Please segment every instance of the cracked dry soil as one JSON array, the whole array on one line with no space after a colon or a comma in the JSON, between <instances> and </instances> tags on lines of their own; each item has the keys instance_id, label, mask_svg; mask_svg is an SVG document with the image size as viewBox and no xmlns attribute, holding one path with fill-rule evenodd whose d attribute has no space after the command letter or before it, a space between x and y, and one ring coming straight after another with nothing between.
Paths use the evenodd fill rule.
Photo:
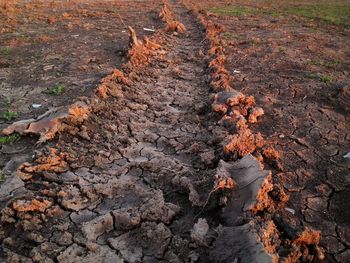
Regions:
<instances>
[{"instance_id":1,"label":"cracked dry soil","mask_svg":"<svg viewBox=\"0 0 350 263\"><path fill-rule=\"evenodd\" d=\"M66 112L67 107L78 100L80 96L91 96L100 79L116 67L119 68L127 58L126 54L128 50L128 39L127 24L139 32L139 36L152 34L142 28L158 28L162 22L158 19L158 11L161 4L159 1L89 1L83 0L61 1L34 1L0 0L0 130L6 128L9 124L20 120L35 119L49 111ZM6 176L11 174L20 163L27 161L31 162L34 151L38 147L34 145L37 139L30 134L11 144L0 144L0 168ZM17 118L7 120L4 115L8 110L16 113ZM47 94L59 84L64 89L58 94ZM37 104L38 108L34 108L32 104ZM0 191L0 199L4 196Z\"/></svg>"},{"instance_id":2,"label":"cracked dry soil","mask_svg":"<svg viewBox=\"0 0 350 263\"><path fill-rule=\"evenodd\" d=\"M218 235L219 196L215 193L207 195L212 190L217 165L223 153L221 143L226 135L210 113L209 87L206 83L207 75L201 53L203 49L203 29L192 15L184 8L178 7L175 12L188 29L183 35L161 34L164 53L152 60L149 65L138 72L129 72L129 81L125 81L119 94L93 104L90 116L77 127L60 134L57 142L37 152L36 165L24 164L19 170L19 175L25 183L22 189L2 203L0 235L2 242L0 257L3 262L179 262L213 262L219 251L213 251L211 255L207 249ZM246 162L257 162L252 156ZM258 165L252 167L253 171L261 169ZM239 234L244 236L245 229Z\"/></svg>"},{"instance_id":3,"label":"cracked dry soil","mask_svg":"<svg viewBox=\"0 0 350 263\"><path fill-rule=\"evenodd\" d=\"M235 154L222 151L233 128L224 129L225 123L217 113L213 113L210 96L213 89L208 83L212 80L207 66L211 60L205 54L209 49L220 50L207 40L210 30L205 27L205 20L197 20L195 11L191 12L174 2L170 6L175 16L186 28L186 32L173 34L160 31L153 38L161 48L145 67L124 67L105 78L97 92L107 98L83 98L75 110L78 119L67 117L57 141L46 144L36 154L35 164L24 163L19 169L17 179L24 182L24 186L2 199L0 237L1 242L0 261L5 262L275 262L309 262L321 259L322 252L317 245L319 234L304 227L310 225L295 226L299 221L279 208L278 203L284 204L283 195L274 188L260 192L261 186L270 173L264 170L258 160L249 154L238 160ZM217 109L234 110L245 125L245 119L237 109L228 107L226 95L245 96L230 88L214 96ZM261 205L264 209L253 215L250 211L258 193L266 198ZM314 201L311 205L319 207L318 196L307 196ZM253 144L252 152L259 158L259 152ZM284 181L275 179L277 188L282 186ZM89 104L89 116L83 109ZM226 70L219 67L220 73L225 75ZM218 52L216 63L221 59ZM222 104L220 94L225 98ZM176 20L175 29L180 24ZM311 225L317 229L318 224ZM230 186L232 179L235 185Z\"/></svg>"},{"instance_id":4,"label":"cracked dry soil","mask_svg":"<svg viewBox=\"0 0 350 263\"><path fill-rule=\"evenodd\" d=\"M349 29L288 16L276 18L261 14L252 16L235 17L212 16L212 20L224 26L226 30L220 37L227 39L228 46L226 52L228 59L226 67L240 71L240 75L236 73L235 88L256 98L258 105L263 106L265 113L256 129L263 132L281 154L281 167L271 167L275 185L280 185L288 192L289 200L284 206L293 210L272 213L272 219L283 235L288 236L291 230L306 226L321 232L320 246L325 250L325 262L350 262L350 224L349 217L350 205L349 201L350 163L344 156L349 150L350 117L349 112L350 99L349 94L350 81L349 76L350 33ZM325 83L316 78L310 78L310 72L332 75L332 81ZM333 61L334 65L324 65L323 61ZM280 256L284 253L281 249Z\"/></svg>"}]
</instances>

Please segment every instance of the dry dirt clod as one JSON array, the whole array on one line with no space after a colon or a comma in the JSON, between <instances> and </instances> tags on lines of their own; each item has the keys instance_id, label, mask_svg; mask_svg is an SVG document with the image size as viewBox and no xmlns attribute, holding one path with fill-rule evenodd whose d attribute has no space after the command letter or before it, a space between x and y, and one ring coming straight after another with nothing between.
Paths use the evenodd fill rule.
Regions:
<instances>
[{"instance_id":1,"label":"dry dirt clod","mask_svg":"<svg viewBox=\"0 0 350 263\"><path fill-rule=\"evenodd\" d=\"M206 236L209 230L209 225L208 225L206 220L202 218L199 218L196 224L194 224L193 228L191 231L191 237L192 239L197 245L202 246L207 246Z\"/></svg>"}]
</instances>

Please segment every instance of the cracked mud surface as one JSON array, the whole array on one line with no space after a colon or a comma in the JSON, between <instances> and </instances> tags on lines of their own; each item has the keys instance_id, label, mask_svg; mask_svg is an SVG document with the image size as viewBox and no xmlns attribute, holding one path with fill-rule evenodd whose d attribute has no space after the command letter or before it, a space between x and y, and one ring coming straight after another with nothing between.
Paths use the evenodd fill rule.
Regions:
<instances>
[{"instance_id":1,"label":"cracked mud surface","mask_svg":"<svg viewBox=\"0 0 350 263\"><path fill-rule=\"evenodd\" d=\"M225 27L226 31L220 35L227 43L225 54L229 57L226 66L235 77L235 88L244 93L255 97L258 105L264 107L265 115L260 120L256 129L263 132L281 154L280 167L272 168L274 183L283 186L290 198L285 207L285 211L274 212L271 217L279 230L286 235L294 229L304 226L321 231L320 245L325 251L325 262L346 262L350 261L349 233L349 217L350 205L349 200L350 160L343 157L349 150L349 133L350 129L349 120L349 62L350 46L349 29L330 25L317 25L313 22L287 17L272 17L258 14L250 16L235 17L211 16L212 20ZM332 75L332 80L326 83L321 80L321 75ZM279 251L280 257L286 251ZM213 6L212 2L206 6Z\"/></svg>"},{"instance_id":2,"label":"cracked mud surface","mask_svg":"<svg viewBox=\"0 0 350 263\"><path fill-rule=\"evenodd\" d=\"M20 120L36 118L46 112L64 110L81 96L90 96L102 77L109 74L111 70L122 65L125 59L128 48L128 40L127 25L133 26L140 35L148 35L152 32L143 31L143 27L152 28L158 28L160 24L156 10L160 6L160 2L144 1L132 2L80 1L0 1L0 97L0 129L2 130L12 122ZM36 138L23 138L11 145L0 145L0 168L6 175L10 175L21 162L32 160L33 150ZM65 88L61 94L45 94L47 90L53 89L58 84ZM17 112L17 117L13 120L6 120L3 116L7 110ZM32 104L39 104L40 108L33 108Z\"/></svg>"},{"instance_id":3,"label":"cracked mud surface","mask_svg":"<svg viewBox=\"0 0 350 263\"><path fill-rule=\"evenodd\" d=\"M243 178L237 179L237 187L249 189L253 186L250 199L235 208L238 215L242 215L241 206L247 209L255 200L254 195L268 172L263 172L257 160L250 155L237 164L221 163L221 170L217 169L218 162L223 157L222 142L228 134L217 123L217 117L211 113L206 67L201 54L205 48L203 30L195 17L182 7L178 6L174 10L174 16L180 17L187 31L182 34L160 33L157 40L162 43L163 51L151 60L149 66L136 70L125 67L125 77L117 71L106 78L107 82L115 88L113 95L103 99L83 99L90 107L89 117L67 119L65 128L60 134L57 142L38 151L34 164L25 163L18 169L18 175L25 183L9 196L5 196L2 203L0 237L2 241L0 256L2 261L13 262L226 262L227 258L216 260L216 254L222 242L227 242L226 230L219 226L219 211L230 195L224 189L230 187L230 173L245 173L249 182ZM257 230L251 230L249 224L241 227L253 246L243 253L256 250ZM263 254L266 259L271 259L260 244L257 256ZM230 231L243 231L233 227L236 223L231 223ZM103 88L98 88L98 94L104 97ZM209 252L207 248L213 245L216 250ZM229 257L233 254L229 249L225 255ZM241 199L240 193L234 198ZM212 189L216 181L218 186ZM212 245L217 236L217 243Z\"/></svg>"},{"instance_id":4,"label":"cracked mud surface","mask_svg":"<svg viewBox=\"0 0 350 263\"><path fill-rule=\"evenodd\" d=\"M166 28L143 42L133 39L134 45L129 54L131 61L101 80L95 95L82 98L69 112L62 123L57 140L40 146L33 161L21 165L16 176L7 182L6 189L14 189L11 193L1 194L0 258L2 262L274 262L304 262L321 261L324 250L326 262L346 262L349 255L348 245L349 239L346 202L349 198L346 188L349 168L342 156L346 149L347 133L349 129L343 103L328 98L327 103L319 96L316 82L310 81L309 89L304 89L293 81L291 85L284 77L287 73L262 63L276 59L261 46L261 50L242 43L232 43L224 51L216 46L215 36L222 34L218 26L206 22L213 19L235 33L259 35L261 31L249 30L256 21L249 18L234 21L235 27L230 19L202 16L172 1L168 9L162 8ZM234 79L235 91L229 84L232 80L226 69L240 69L244 77ZM347 68L338 77L345 86ZM265 52L266 60L260 60L259 51ZM264 85L272 80L271 74L276 74L272 85ZM321 239L319 248L319 233L310 229L321 230ZM254 95L259 107L255 107L254 98L244 95ZM262 25L263 34L271 33ZM260 131L268 138L266 145ZM273 172L264 170L263 163ZM219 76L219 88L214 81ZM268 145L273 145L278 149L278 153ZM342 140L334 134L334 127ZM223 59L223 54L228 54L228 60ZM256 65L257 70L252 70L251 65Z\"/></svg>"}]
</instances>

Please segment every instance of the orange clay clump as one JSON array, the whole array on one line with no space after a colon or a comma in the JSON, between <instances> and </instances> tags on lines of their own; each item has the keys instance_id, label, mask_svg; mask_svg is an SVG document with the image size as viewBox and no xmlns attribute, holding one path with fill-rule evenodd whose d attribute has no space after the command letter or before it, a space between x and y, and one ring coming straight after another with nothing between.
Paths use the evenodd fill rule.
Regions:
<instances>
[{"instance_id":1,"label":"orange clay clump","mask_svg":"<svg viewBox=\"0 0 350 263\"><path fill-rule=\"evenodd\" d=\"M177 21L174 20L172 21L167 22L166 31L172 31L180 33L184 33L186 30L185 26L181 23Z\"/></svg>"},{"instance_id":2,"label":"orange clay clump","mask_svg":"<svg viewBox=\"0 0 350 263\"><path fill-rule=\"evenodd\" d=\"M240 157L242 157L255 151L257 147L262 147L265 143L263 138L261 134L259 133L255 134L254 135L250 129L242 129L238 131L238 134L232 135L230 141L224 148L224 152L226 153L233 152L237 152Z\"/></svg>"},{"instance_id":3,"label":"orange clay clump","mask_svg":"<svg viewBox=\"0 0 350 263\"><path fill-rule=\"evenodd\" d=\"M213 190L214 191L216 191L222 189L232 189L234 188L236 184L232 178L226 177L228 178L222 178L216 181L215 186Z\"/></svg>"},{"instance_id":4,"label":"orange clay clump","mask_svg":"<svg viewBox=\"0 0 350 263\"><path fill-rule=\"evenodd\" d=\"M65 121L66 123L67 124L75 126L77 126L81 124L86 120L88 119L90 112L90 108L85 103L81 102L78 102L74 104L69 108L68 113L69 113ZM65 125L62 125L61 131L67 128Z\"/></svg>"},{"instance_id":5,"label":"orange clay clump","mask_svg":"<svg viewBox=\"0 0 350 263\"><path fill-rule=\"evenodd\" d=\"M102 85L99 85L96 91L96 93L100 98L104 99L108 97L108 89L106 85L104 84L100 84Z\"/></svg>"},{"instance_id":6,"label":"orange clay clump","mask_svg":"<svg viewBox=\"0 0 350 263\"><path fill-rule=\"evenodd\" d=\"M117 69L115 69L111 74L103 78L100 83L96 90L96 93L99 98L104 99L108 97L110 95L114 97L122 97L122 92L121 88L118 84L123 84L129 86L130 86L131 83L129 79L125 76L123 72Z\"/></svg>"},{"instance_id":7,"label":"orange clay clump","mask_svg":"<svg viewBox=\"0 0 350 263\"><path fill-rule=\"evenodd\" d=\"M160 18L166 23L166 27L165 30L168 31L172 31L180 33L184 33L186 30L185 26L181 23L173 19L173 17L172 13L169 9L167 5L164 3L163 7L160 12L159 15Z\"/></svg>"},{"instance_id":8,"label":"orange clay clump","mask_svg":"<svg viewBox=\"0 0 350 263\"><path fill-rule=\"evenodd\" d=\"M220 66L221 66L225 63L226 59L226 56L224 55L220 55L218 56L209 63L209 68L214 68Z\"/></svg>"},{"instance_id":9,"label":"orange clay clump","mask_svg":"<svg viewBox=\"0 0 350 263\"><path fill-rule=\"evenodd\" d=\"M125 85L130 86L130 84L131 84L129 79L125 77L124 73L121 71L117 69L115 69L112 74L113 77L117 79L118 83L124 84Z\"/></svg>"},{"instance_id":10,"label":"orange clay clump","mask_svg":"<svg viewBox=\"0 0 350 263\"><path fill-rule=\"evenodd\" d=\"M86 120L88 117L90 112L88 107L85 105L80 104L76 103L77 104L73 104L69 109L69 115L76 118L80 118L84 120Z\"/></svg>"},{"instance_id":11,"label":"orange clay clump","mask_svg":"<svg viewBox=\"0 0 350 263\"><path fill-rule=\"evenodd\" d=\"M129 59L130 59L130 63L135 67L145 66L149 61L150 56L153 54L153 51L160 48L160 45L154 43L147 38L144 39L144 41L139 41L133 28L129 26L128 28L130 36L130 44L131 48L128 53ZM123 84L128 85L127 82L126 82L122 79Z\"/></svg>"},{"instance_id":12,"label":"orange clay clump","mask_svg":"<svg viewBox=\"0 0 350 263\"><path fill-rule=\"evenodd\" d=\"M257 202L254 206L249 209L254 213L265 210L272 212L276 210L276 208L279 208L284 207L289 198L282 188L278 187L272 183L272 178L271 171L270 173L265 179L260 188L256 197ZM271 194L272 192L274 197L272 200L272 196Z\"/></svg>"},{"instance_id":13,"label":"orange clay clump","mask_svg":"<svg viewBox=\"0 0 350 263\"><path fill-rule=\"evenodd\" d=\"M38 172L46 171L53 172L57 172L59 173L64 172L68 170L68 165L65 160L65 154L61 153L58 153L58 149L50 148L50 155L48 156L42 156L36 159L36 163L38 164L33 166L28 163L23 163L17 170L17 172L19 176L22 180L28 180L32 178L32 174Z\"/></svg>"},{"instance_id":14,"label":"orange clay clump","mask_svg":"<svg viewBox=\"0 0 350 263\"><path fill-rule=\"evenodd\" d=\"M277 253L277 249L276 249L280 242L279 237L279 232L276 226L273 221L268 221L264 226L262 231L261 234L261 239L264 245L267 252L271 254L273 254Z\"/></svg>"},{"instance_id":15,"label":"orange clay clump","mask_svg":"<svg viewBox=\"0 0 350 263\"><path fill-rule=\"evenodd\" d=\"M281 158L280 154L277 150L270 146L265 148L264 148L262 152L263 155L267 158L271 160L277 160Z\"/></svg>"},{"instance_id":16,"label":"orange clay clump","mask_svg":"<svg viewBox=\"0 0 350 263\"><path fill-rule=\"evenodd\" d=\"M52 202L47 200L41 201L35 199L31 201L21 200L19 200L15 201L12 205L13 209L19 212L43 212L49 207L52 205Z\"/></svg>"},{"instance_id":17,"label":"orange clay clump","mask_svg":"<svg viewBox=\"0 0 350 263\"><path fill-rule=\"evenodd\" d=\"M264 181L261 186L256 197L257 202L249 209L254 213L256 213L265 209L266 208L273 208L273 202L269 194L273 189L272 179L271 172L269 172L269 174Z\"/></svg>"},{"instance_id":18,"label":"orange clay clump","mask_svg":"<svg viewBox=\"0 0 350 263\"><path fill-rule=\"evenodd\" d=\"M164 3L162 8L159 14L159 16L162 20L162 21L166 22L167 18L171 17L171 12L166 4Z\"/></svg>"},{"instance_id":19,"label":"orange clay clump","mask_svg":"<svg viewBox=\"0 0 350 263\"><path fill-rule=\"evenodd\" d=\"M255 107L257 108L253 108L249 114L249 115L248 119L249 123L255 123L257 122L257 118L263 115L264 115L264 110L261 108L259 107Z\"/></svg>"},{"instance_id":20,"label":"orange clay clump","mask_svg":"<svg viewBox=\"0 0 350 263\"><path fill-rule=\"evenodd\" d=\"M153 42L147 37L144 37L143 44L145 47L151 50L156 50L161 48L161 46L160 45Z\"/></svg>"},{"instance_id":21,"label":"orange clay clump","mask_svg":"<svg viewBox=\"0 0 350 263\"><path fill-rule=\"evenodd\" d=\"M216 54L222 54L223 52L223 48L220 46L215 46L211 47L209 51L209 55L214 56Z\"/></svg>"},{"instance_id":22,"label":"orange clay clump","mask_svg":"<svg viewBox=\"0 0 350 263\"><path fill-rule=\"evenodd\" d=\"M298 246L305 244L306 245L315 245L319 244L321 236L320 232L307 228L299 235L299 237L295 240L292 242Z\"/></svg>"}]
</instances>

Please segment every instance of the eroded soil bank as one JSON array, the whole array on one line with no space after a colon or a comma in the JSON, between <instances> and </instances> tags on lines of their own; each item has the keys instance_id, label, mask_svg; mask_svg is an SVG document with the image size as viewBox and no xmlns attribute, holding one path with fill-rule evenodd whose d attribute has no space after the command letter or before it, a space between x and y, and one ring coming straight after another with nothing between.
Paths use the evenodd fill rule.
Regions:
<instances>
[{"instance_id":1,"label":"eroded soil bank","mask_svg":"<svg viewBox=\"0 0 350 263\"><path fill-rule=\"evenodd\" d=\"M281 19L275 26L265 20L244 19L234 23L233 31L237 34L254 40L257 44L243 44L227 49L230 54L230 65L243 73L237 77L245 80L237 84L237 88L256 97L259 105L263 105L266 113L259 128L274 143L281 154L282 167L276 171L275 181L289 192L290 199L286 206L296 211L294 215L286 210L285 219L276 218L277 225L284 231L289 227L309 226L322 232L321 245L326 251L325 262L348 262L350 258L350 223L349 218L350 202L350 160L343 157L350 151L350 120L349 109L350 103L349 58L350 32L339 33L338 29L322 28L315 32L307 28L303 28L297 21L291 28L291 22ZM257 24L262 25L254 31L247 30ZM325 79L328 75L330 80Z\"/></svg>"},{"instance_id":2,"label":"eroded soil bank","mask_svg":"<svg viewBox=\"0 0 350 263\"><path fill-rule=\"evenodd\" d=\"M224 31L220 34L227 58L225 66L235 78L234 85L236 89L248 95L253 95L260 106L264 108L265 114L253 129L262 132L280 153L279 165L269 163L273 173L274 184L282 186L290 198L282 210L267 213L262 217L271 218L279 231L281 240L300 227L310 227L321 232L320 246L325 250L324 262L346 262L350 260L349 204L350 160L344 157L349 151L349 124L350 88L349 75L350 35L349 28L317 20L313 20L287 15L278 15L277 11L269 9L267 4L252 0L248 4L242 1L224 1L219 4L201 1L201 8L215 7L218 13L208 15L212 21L224 27ZM279 254L282 258L286 250L279 250ZM281 0L280 5L290 7ZM185 1L196 5L195 1Z\"/></svg>"}]
</instances>

